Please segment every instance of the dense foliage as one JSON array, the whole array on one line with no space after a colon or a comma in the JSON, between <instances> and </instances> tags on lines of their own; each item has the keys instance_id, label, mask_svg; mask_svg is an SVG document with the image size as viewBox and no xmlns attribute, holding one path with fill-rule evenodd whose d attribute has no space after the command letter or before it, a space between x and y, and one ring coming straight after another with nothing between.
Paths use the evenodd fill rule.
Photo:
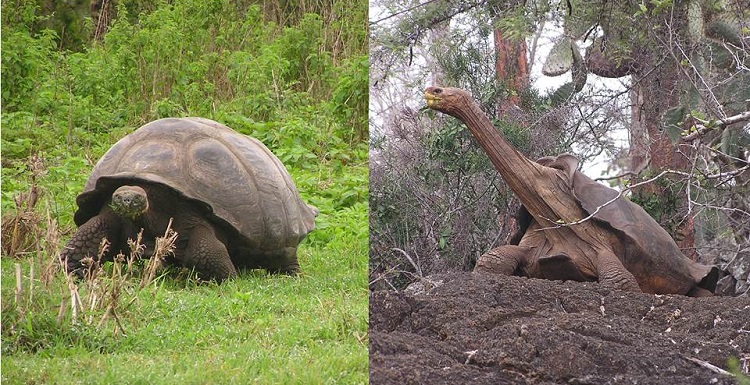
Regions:
<instances>
[{"instance_id":1,"label":"dense foliage","mask_svg":"<svg viewBox=\"0 0 750 385\"><path fill-rule=\"evenodd\" d=\"M203 116L222 122L239 131L255 136L271 148L290 169L315 170L321 161L335 167L365 159L367 59L363 54L364 32L354 36L343 35L352 52L359 44L359 53L333 58L324 35L349 28L363 29L363 25L333 25L324 30L321 15L307 14L294 29L264 22L260 8L254 5L240 11L229 1L187 2L164 6L134 22L129 21L124 6L101 44L93 44L79 52L61 51L56 47L57 35L49 29L35 32L28 27L38 18L31 2L17 8L3 8L3 93L2 140L4 160L3 208L10 208L11 194L24 189L24 161L32 154L40 154L49 166L45 178L66 182L49 186L56 197L63 223L67 224L73 201L61 194L74 194L79 190L88 168L116 139L146 122L168 116ZM360 199L364 191L361 180L356 180L337 194L328 188L319 190L338 196L359 187Z\"/></svg>"},{"instance_id":2,"label":"dense foliage","mask_svg":"<svg viewBox=\"0 0 750 385\"><path fill-rule=\"evenodd\" d=\"M2 330L3 382L37 367L67 367L90 364L85 352L155 354L146 341L164 333L153 328L177 328L177 333L214 327L206 323L235 323L245 304L279 306L281 310L256 317L264 323L250 323L203 346L220 346L242 333L275 335L273 330L290 328L275 340L259 338L254 344L284 346L277 351L243 343L230 349L251 349L269 367L276 361L286 366L296 360L300 368L288 371L246 372L241 382L282 382L295 378L312 360L331 369L312 371L304 382L362 382L366 377L366 281L368 193L367 92L368 77L366 3L331 0L286 7L285 3L219 0L195 0L150 2L116 1L115 15L101 41L91 39L92 26L88 16L72 22L49 12L47 1L2 0L2 101L3 325ZM231 284L198 289L190 283L159 284L139 295L137 279L125 280L126 317L116 321L133 332L128 338L112 336L112 320L98 322L99 316L79 318L62 310L70 296L64 279L52 261L74 229L75 200L96 160L117 140L150 120L178 116L199 116L216 120L264 142L289 170L304 200L320 209L315 229L301 245L301 266L306 275L298 281L252 275ZM166 325L169 314L184 306L181 296L197 303L181 317L191 317L184 325ZM194 336L175 337L161 348L180 352ZM182 366L198 368L204 364L191 363L203 354L181 351ZM35 288L34 296L15 296L13 282ZM300 350L296 338L330 343ZM311 317L333 321L308 329L302 327ZM200 314L216 307L218 313L201 322ZM14 263L20 264L21 278L14 277ZM83 26L73 31L64 27L72 23ZM146 328L139 317L155 324ZM66 381L62 376L49 382ZM234 299L222 303L224 295ZM92 311L109 312L106 307Z\"/></svg>"},{"instance_id":3,"label":"dense foliage","mask_svg":"<svg viewBox=\"0 0 750 385\"><path fill-rule=\"evenodd\" d=\"M263 15L257 5L241 11L226 1L210 2L194 1L165 6L130 23L124 7L102 44L93 44L80 52L59 51L56 47L56 36L51 30L31 31L27 26L39 17L33 11L33 3L3 12L3 177L3 209L12 207L11 195L24 190L27 158L34 154L42 156L48 167L41 183L51 189L62 223L68 225L73 206L71 195L79 191L91 165L115 140L146 122L168 116L200 116L214 119L261 140L292 170L309 170L315 177L322 164L338 172L348 164L365 162L367 58L363 55L364 33L349 37L350 50L360 52L333 61L323 35L345 28L362 29L362 25L334 25L325 30L321 16L307 13L295 29L263 22ZM353 177L347 183L319 187L316 180L300 180L302 190L331 198L331 208L350 206L366 194L364 180ZM45 184L45 180L65 182Z\"/></svg>"}]
</instances>

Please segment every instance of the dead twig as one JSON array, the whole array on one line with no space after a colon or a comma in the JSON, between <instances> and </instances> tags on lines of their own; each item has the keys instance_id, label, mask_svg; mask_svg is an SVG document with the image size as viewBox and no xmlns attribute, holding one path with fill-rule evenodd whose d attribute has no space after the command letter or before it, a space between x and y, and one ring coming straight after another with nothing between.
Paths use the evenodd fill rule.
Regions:
<instances>
[{"instance_id":1,"label":"dead twig","mask_svg":"<svg viewBox=\"0 0 750 385\"><path fill-rule=\"evenodd\" d=\"M423 273L420 267L411 257L408 253L403 250L399 248L393 248L390 250L400 252L410 263L415 269L415 270L420 277L423 277Z\"/></svg>"},{"instance_id":2,"label":"dead twig","mask_svg":"<svg viewBox=\"0 0 750 385\"><path fill-rule=\"evenodd\" d=\"M20 263L15 263L15 274L16 280L15 301L16 305L20 304L21 299L22 289L22 274L21 267Z\"/></svg>"},{"instance_id":3,"label":"dead twig","mask_svg":"<svg viewBox=\"0 0 750 385\"><path fill-rule=\"evenodd\" d=\"M152 282L156 276L157 271L162 267L167 256L174 253L175 245L178 234L171 228L172 224L172 219L171 217L163 237L157 237L155 241L154 252L152 256L149 260L148 264L145 270L145 275L140 284L139 289L143 288Z\"/></svg>"},{"instance_id":4,"label":"dead twig","mask_svg":"<svg viewBox=\"0 0 750 385\"><path fill-rule=\"evenodd\" d=\"M732 373L718 367L710 363L693 357L682 356L687 360L697 364L702 367L710 370L718 374L726 375L729 376L734 377L736 376Z\"/></svg>"}]
</instances>

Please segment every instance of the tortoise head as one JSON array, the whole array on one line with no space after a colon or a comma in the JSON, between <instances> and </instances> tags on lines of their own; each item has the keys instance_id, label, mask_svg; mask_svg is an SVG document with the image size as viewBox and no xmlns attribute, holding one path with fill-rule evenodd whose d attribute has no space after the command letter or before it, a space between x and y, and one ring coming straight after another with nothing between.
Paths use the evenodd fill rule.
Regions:
<instances>
[{"instance_id":1,"label":"tortoise head","mask_svg":"<svg viewBox=\"0 0 750 385\"><path fill-rule=\"evenodd\" d=\"M146 213L149 209L147 194L145 190L138 186L132 186L127 185L119 187L112 195L110 206L117 215L128 218L132 220Z\"/></svg>"},{"instance_id":2,"label":"tortoise head","mask_svg":"<svg viewBox=\"0 0 750 385\"><path fill-rule=\"evenodd\" d=\"M469 107L473 105L473 100L470 94L466 91L461 89L448 87L428 87L425 91L424 96L429 108L458 118L461 111L466 111Z\"/></svg>"}]
</instances>

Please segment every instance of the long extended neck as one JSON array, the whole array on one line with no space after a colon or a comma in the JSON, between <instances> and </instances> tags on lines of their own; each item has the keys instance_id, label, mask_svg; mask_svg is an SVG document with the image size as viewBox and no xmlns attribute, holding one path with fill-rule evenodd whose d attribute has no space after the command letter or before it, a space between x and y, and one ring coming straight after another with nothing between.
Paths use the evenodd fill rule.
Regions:
<instances>
[{"instance_id":1,"label":"long extended neck","mask_svg":"<svg viewBox=\"0 0 750 385\"><path fill-rule=\"evenodd\" d=\"M530 183L542 170L542 166L528 159L505 140L503 136L492 124L487 116L476 103L469 103L452 115L460 119L469 129L502 177L513 191L522 198L529 195Z\"/></svg>"},{"instance_id":2,"label":"long extended neck","mask_svg":"<svg viewBox=\"0 0 750 385\"><path fill-rule=\"evenodd\" d=\"M495 128L476 103L465 103L462 109L451 111L453 115L463 121L477 140L503 178L537 222L543 226L551 225L560 220L570 223L583 219L586 215L570 190L570 182L563 171L543 166L528 159L509 144ZM574 227L564 227L557 231L550 231L545 233L553 245L564 245L568 243L567 239L575 232L576 236L584 240L578 247L586 248L593 247L599 250L611 250L613 241L610 236L604 236L595 228L592 221L586 221Z\"/></svg>"}]
</instances>

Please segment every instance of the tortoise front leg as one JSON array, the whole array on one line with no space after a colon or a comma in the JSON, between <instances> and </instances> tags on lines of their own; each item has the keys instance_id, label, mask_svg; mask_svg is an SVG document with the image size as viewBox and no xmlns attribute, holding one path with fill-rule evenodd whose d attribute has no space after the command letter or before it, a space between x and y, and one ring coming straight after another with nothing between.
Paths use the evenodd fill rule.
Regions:
<instances>
[{"instance_id":1,"label":"tortoise front leg","mask_svg":"<svg viewBox=\"0 0 750 385\"><path fill-rule=\"evenodd\" d=\"M524 246L506 245L492 249L478 258L474 272L499 274L506 275L526 275L526 267L531 255L532 249Z\"/></svg>"},{"instance_id":2,"label":"tortoise front leg","mask_svg":"<svg viewBox=\"0 0 750 385\"><path fill-rule=\"evenodd\" d=\"M635 291L640 292L641 290L634 275L626 269L620 260L614 253L608 250L600 250L597 255L596 260L596 266L598 277L598 282L622 290Z\"/></svg>"},{"instance_id":3,"label":"tortoise front leg","mask_svg":"<svg viewBox=\"0 0 750 385\"><path fill-rule=\"evenodd\" d=\"M237 275L237 271L231 260L225 245L217 238L212 228L207 225L197 225L192 230L188 236L188 244L184 252L182 262L185 266L194 268L201 279L209 280L214 279L219 283L228 278L232 278Z\"/></svg>"},{"instance_id":4,"label":"tortoise front leg","mask_svg":"<svg viewBox=\"0 0 750 385\"><path fill-rule=\"evenodd\" d=\"M123 236L122 232L124 227L121 218L116 216L108 207L104 207L100 213L81 225L63 249L60 254L61 261L65 263L65 268L68 273L74 273L80 277L84 277L84 267L81 261L87 257L95 259L99 256L99 249L102 239L106 238L110 243L110 251L105 254L106 257L118 250Z\"/></svg>"}]
</instances>

